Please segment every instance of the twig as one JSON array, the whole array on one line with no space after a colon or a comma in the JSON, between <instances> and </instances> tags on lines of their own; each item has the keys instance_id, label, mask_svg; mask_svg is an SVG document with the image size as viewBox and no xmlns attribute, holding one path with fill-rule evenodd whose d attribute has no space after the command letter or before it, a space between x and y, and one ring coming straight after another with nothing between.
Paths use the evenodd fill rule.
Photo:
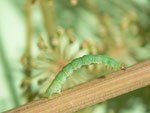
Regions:
<instances>
[{"instance_id":1,"label":"twig","mask_svg":"<svg viewBox=\"0 0 150 113\"><path fill-rule=\"evenodd\" d=\"M142 63L137 64L128 68L127 69L112 73L108 75L104 78L99 78L80 85L72 88L68 90L64 91L60 94L53 95L52 99L43 98L39 100L35 101L32 102L14 109L6 112L4 113L40 113L70 113L78 110L85 107L101 102L129 92L139 88L146 87L144 86L150 85L150 60Z\"/></svg>"}]
</instances>

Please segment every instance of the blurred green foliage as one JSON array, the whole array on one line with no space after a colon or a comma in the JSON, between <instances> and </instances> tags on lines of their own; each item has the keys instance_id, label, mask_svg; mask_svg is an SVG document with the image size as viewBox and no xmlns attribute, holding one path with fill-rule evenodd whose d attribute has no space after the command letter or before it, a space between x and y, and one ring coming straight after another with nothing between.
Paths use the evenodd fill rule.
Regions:
<instances>
[{"instance_id":1,"label":"blurred green foliage","mask_svg":"<svg viewBox=\"0 0 150 113\"><path fill-rule=\"evenodd\" d=\"M1 0L0 3L0 112L2 112L36 99L41 98L41 96L61 68L75 58L87 54L103 54L114 58L124 63L128 66L145 60L150 59L150 0L108 0L53 0ZM150 86L115 98L105 102L88 107L76 112L78 113L150 113ZM91 65L75 72L73 76L69 79L63 87L63 89L66 89L111 72L114 70L110 69L107 69L98 65Z\"/></svg>"}]
</instances>

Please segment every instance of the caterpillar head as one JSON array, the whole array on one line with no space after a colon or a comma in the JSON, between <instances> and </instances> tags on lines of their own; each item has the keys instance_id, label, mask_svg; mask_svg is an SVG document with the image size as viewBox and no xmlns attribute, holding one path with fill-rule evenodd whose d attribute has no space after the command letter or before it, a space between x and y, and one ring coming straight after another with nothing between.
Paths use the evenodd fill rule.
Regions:
<instances>
[{"instance_id":1,"label":"caterpillar head","mask_svg":"<svg viewBox=\"0 0 150 113\"><path fill-rule=\"evenodd\" d=\"M126 69L126 68L125 64L121 64L120 67L120 69L125 71Z\"/></svg>"}]
</instances>

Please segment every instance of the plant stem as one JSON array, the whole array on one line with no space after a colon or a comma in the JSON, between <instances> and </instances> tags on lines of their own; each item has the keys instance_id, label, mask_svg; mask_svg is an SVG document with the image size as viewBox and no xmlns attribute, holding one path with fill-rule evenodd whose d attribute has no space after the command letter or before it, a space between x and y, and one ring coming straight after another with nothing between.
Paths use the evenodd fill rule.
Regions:
<instances>
[{"instance_id":1,"label":"plant stem","mask_svg":"<svg viewBox=\"0 0 150 113\"><path fill-rule=\"evenodd\" d=\"M9 65L7 57L5 54L3 47L4 47L0 36L0 57L2 62L4 73L5 73L5 77L7 81L9 91L9 95L10 94L12 99L15 106L15 107L19 105L19 102L17 92L15 86L13 82L14 82L13 79L12 71Z\"/></svg>"},{"instance_id":2,"label":"plant stem","mask_svg":"<svg viewBox=\"0 0 150 113\"><path fill-rule=\"evenodd\" d=\"M105 21L106 21L104 17L105 13L98 8L96 4L92 1L91 0L87 0L85 1L86 7L93 15L94 13L94 15L98 22L100 26L99 30L100 29L103 29L106 33L105 37L104 35L103 37L101 33L98 33L101 38L102 39L105 46L104 50L105 49L103 52L106 52L107 50L111 51L109 49L115 48L117 47L118 49L118 46L117 46L115 41L112 36L114 35L112 34L110 29L110 25L107 25Z\"/></svg>"},{"instance_id":3,"label":"plant stem","mask_svg":"<svg viewBox=\"0 0 150 113\"><path fill-rule=\"evenodd\" d=\"M55 31L55 24L54 19L53 6L54 8L53 4L52 4L48 6L45 0L39 0L42 13L44 22L45 29L48 37L48 40L51 48L53 46L52 41L53 37L54 39ZM53 2L53 0L50 1Z\"/></svg>"},{"instance_id":4,"label":"plant stem","mask_svg":"<svg viewBox=\"0 0 150 113\"><path fill-rule=\"evenodd\" d=\"M31 12L32 0L26 0L25 10L26 24L26 47L25 54L27 58L27 65L25 67L25 74L27 77L31 77L31 45L32 35L32 31L31 16ZM27 84L27 89L26 89L28 92L27 101L31 101L32 100L31 96L32 98L31 85L29 84Z\"/></svg>"},{"instance_id":5,"label":"plant stem","mask_svg":"<svg viewBox=\"0 0 150 113\"><path fill-rule=\"evenodd\" d=\"M22 113L36 113L40 112L45 113L70 113L76 111L85 107L90 106L95 104L118 96L127 93L136 89L144 87L148 85L150 85L150 60L132 66L126 69L127 70L122 70L112 73L108 75L103 78L99 78L85 83L64 91L60 94L52 95L54 96L50 99L44 98L22 106L18 108L9 111L4 113L13 113L17 112Z\"/></svg>"}]
</instances>

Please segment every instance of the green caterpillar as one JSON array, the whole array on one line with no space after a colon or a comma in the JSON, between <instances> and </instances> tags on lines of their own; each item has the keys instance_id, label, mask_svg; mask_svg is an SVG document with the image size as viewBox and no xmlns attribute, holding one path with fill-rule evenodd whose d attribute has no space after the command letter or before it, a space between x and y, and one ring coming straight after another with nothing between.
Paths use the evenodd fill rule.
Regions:
<instances>
[{"instance_id":1,"label":"green caterpillar","mask_svg":"<svg viewBox=\"0 0 150 113\"><path fill-rule=\"evenodd\" d=\"M53 80L51 84L46 91L45 96L49 98L49 96L50 98L52 94L56 93L60 93L62 86L68 78L72 75L73 71L79 69L77 68L81 68L83 65L98 64L102 64L108 66L110 66L116 69L123 69L124 71L125 67L125 66L113 59L106 56L100 55L85 55L85 56L74 59L72 62L63 67L63 69L57 74L55 79Z\"/></svg>"}]
</instances>

